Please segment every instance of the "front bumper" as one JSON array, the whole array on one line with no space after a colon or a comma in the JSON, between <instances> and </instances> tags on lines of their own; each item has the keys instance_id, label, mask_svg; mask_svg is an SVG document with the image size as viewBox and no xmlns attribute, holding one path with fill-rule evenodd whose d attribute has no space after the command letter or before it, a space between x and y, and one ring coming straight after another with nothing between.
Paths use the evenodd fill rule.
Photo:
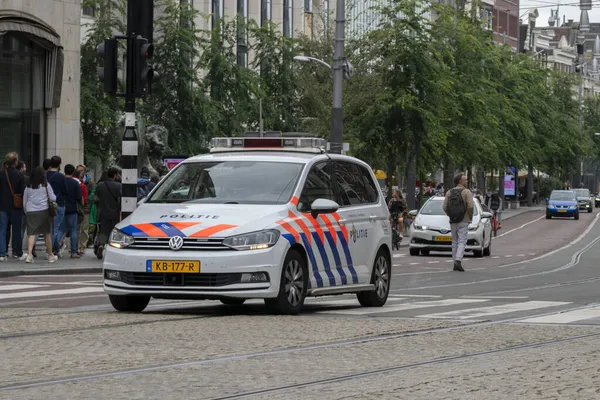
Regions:
<instances>
[{"instance_id":1,"label":"front bumper","mask_svg":"<svg viewBox=\"0 0 600 400\"><path fill-rule=\"evenodd\" d=\"M140 295L151 296L155 298L184 299L254 298L268 298L277 297L283 260L280 256L286 253L282 251L283 244L279 243L270 249L245 251L178 251L123 249L107 248L103 265L104 291L110 295ZM146 266L147 260L163 260L167 261L188 260L200 260L200 273L165 273L147 272ZM260 272L267 273L268 281L248 282L248 275ZM108 279L107 274L112 271L119 271L119 279Z\"/></svg>"},{"instance_id":2,"label":"front bumper","mask_svg":"<svg viewBox=\"0 0 600 400\"><path fill-rule=\"evenodd\" d=\"M547 208L546 211L547 215L549 215L559 217L571 217L575 216L578 212L578 208L572 209L567 209L559 208L561 209L553 208Z\"/></svg>"},{"instance_id":3,"label":"front bumper","mask_svg":"<svg viewBox=\"0 0 600 400\"><path fill-rule=\"evenodd\" d=\"M439 251L451 251L452 247L451 234L442 234L439 232L427 230L423 231L419 230L419 231L413 229L411 232L409 248ZM465 249L467 251L481 251L483 246L483 229L479 228L478 230L468 232L467 243ZM435 240L437 238L444 238L444 241Z\"/></svg>"}]
</instances>

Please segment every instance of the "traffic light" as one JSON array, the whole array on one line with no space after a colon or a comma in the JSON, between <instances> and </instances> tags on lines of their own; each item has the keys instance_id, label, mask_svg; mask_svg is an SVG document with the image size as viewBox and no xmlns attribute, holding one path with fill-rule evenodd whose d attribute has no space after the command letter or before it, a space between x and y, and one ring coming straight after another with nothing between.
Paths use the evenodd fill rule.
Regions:
<instances>
[{"instance_id":1,"label":"traffic light","mask_svg":"<svg viewBox=\"0 0 600 400\"><path fill-rule=\"evenodd\" d=\"M103 59L103 67L98 67L98 79L104 83L104 91L112 95L116 94L117 90L118 64L117 66L118 52L118 45L116 39L105 39L104 42L97 47L97 52Z\"/></svg>"},{"instance_id":2,"label":"traffic light","mask_svg":"<svg viewBox=\"0 0 600 400\"><path fill-rule=\"evenodd\" d=\"M133 91L136 97L141 97L148 93L151 93L151 85L159 76L149 64L148 61L152 57L153 49L153 45L147 41L149 40L138 35L134 40L134 47L133 54L134 58L133 71L134 75L133 84Z\"/></svg>"}]
</instances>

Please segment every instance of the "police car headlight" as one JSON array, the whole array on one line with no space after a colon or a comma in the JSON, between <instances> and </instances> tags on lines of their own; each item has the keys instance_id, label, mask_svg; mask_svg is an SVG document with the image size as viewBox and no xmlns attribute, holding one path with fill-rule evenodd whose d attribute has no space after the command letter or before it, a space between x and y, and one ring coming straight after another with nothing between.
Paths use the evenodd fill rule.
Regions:
<instances>
[{"instance_id":1,"label":"police car headlight","mask_svg":"<svg viewBox=\"0 0 600 400\"><path fill-rule=\"evenodd\" d=\"M427 226L423 225L421 225L415 224L414 227L416 230L427 230Z\"/></svg>"},{"instance_id":2,"label":"police car headlight","mask_svg":"<svg viewBox=\"0 0 600 400\"><path fill-rule=\"evenodd\" d=\"M276 230L265 230L263 231L256 232L225 238L222 244L236 250L252 250L265 249L274 246L277 242L281 233Z\"/></svg>"},{"instance_id":3,"label":"police car headlight","mask_svg":"<svg viewBox=\"0 0 600 400\"><path fill-rule=\"evenodd\" d=\"M111 233L109 241L109 245L116 248L124 248L134 243L134 238L131 236L126 234L118 229L114 229Z\"/></svg>"},{"instance_id":4,"label":"police car headlight","mask_svg":"<svg viewBox=\"0 0 600 400\"><path fill-rule=\"evenodd\" d=\"M469 231L476 231L478 229L479 225L480 224L474 224L473 223L469 224L469 228L468 226Z\"/></svg>"}]
</instances>

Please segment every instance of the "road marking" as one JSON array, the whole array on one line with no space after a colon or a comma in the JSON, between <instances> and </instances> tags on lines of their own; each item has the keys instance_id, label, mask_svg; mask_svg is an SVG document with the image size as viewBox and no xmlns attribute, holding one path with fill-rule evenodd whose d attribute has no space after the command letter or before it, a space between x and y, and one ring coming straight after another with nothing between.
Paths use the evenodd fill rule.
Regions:
<instances>
[{"instance_id":1,"label":"road marking","mask_svg":"<svg viewBox=\"0 0 600 400\"><path fill-rule=\"evenodd\" d=\"M526 255L524 254L518 254L517 257L523 257Z\"/></svg>"},{"instance_id":2,"label":"road marking","mask_svg":"<svg viewBox=\"0 0 600 400\"><path fill-rule=\"evenodd\" d=\"M14 284L12 285L4 285L0 286L0 291L16 290L29 289L37 288L42 287L47 287L44 285L24 285Z\"/></svg>"},{"instance_id":3,"label":"road marking","mask_svg":"<svg viewBox=\"0 0 600 400\"><path fill-rule=\"evenodd\" d=\"M435 264L439 263L439 261L429 261L428 264Z\"/></svg>"},{"instance_id":4,"label":"road marking","mask_svg":"<svg viewBox=\"0 0 600 400\"><path fill-rule=\"evenodd\" d=\"M103 288L95 287L88 287L86 288L80 288L70 289L56 290L34 291L26 292L10 293L6 293L0 294L0 299L8 299L30 297L39 297L48 296L63 295L78 294L99 292L103 292L105 290Z\"/></svg>"},{"instance_id":5,"label":"road marking","mask_svg":"<svg viewBox=\"0 0 600 400\"><path fill-rule=\"evenodd\" d=\"M541 220L545 218L545 216L543 216L534 220L524 224L518 227L508 231L504 233L493 238L493 239L497 239L515 231L519 230L529 225Z\"/></svg>"},{"instance_id":6,"label":"road marking","mask_svg":"<svg viewBox=\"0 0 600 400\"><path fill-rule=\"evenodd\" d=\"M571 304L570 302L531 301L528 302L516 303L485 307L480 307L463 310L452 311L440 313L423 315L417 316L420 318L447 319L465 319L487 317L502 314L524 311L542 308L553 307Z\"/></svg>"},{"instance_id":7,"label":"road marking","mask_svg":"<svg viewBox=\"0 0 600 400\"><path fill-rule=\"evenodd\" d=\"M11 283L26 284L49 285L62 285L71 286L75 285L80 286L84 286L103 285L102 281L101 280L93 282L78 281L68 282L64 282L42 281L24 281L18 280L20 281L11 281Z\"/></svg>"},{"instance_id":8,"label":"road marking","mask_svg":"<svg viewBox=\"0 0 600 400\"><path fill-rule=\"evenodd\" d=\"M526 299L530 297L528 296L460 296L463 298L478 298L497 299Z\"/></svg>"},{"instance_id":9,"label":"road marking","mask_svg":"<svg viewBox=\"0 0 600 400\"><path fill-rule=\"evenodd\" d=\"M452 260L447 260L444 262L448 263L452 263L454 261Z\"/></svg>"},{"instance_id":10,"label":"road marking","mask_svg":"<svg viewBox=\"0 0 600 400\"><path fill-rule=\"evenodd\" d=\"M529 253L530 256L534 256L537 254L535 253Z\"/></svg>"},{"instance_id":11,"label":"road marking","mask_svg":"<svg viewBox=\"0 0 600 400\"><path fill-rule=\"evenodd\" d=\"M446 299L444 300L439 300L419 302L415 302L411 303L379 308L368 308L345 310L318 311L318 313L334 314L355 315L377 314L394 312L425 308L447 306L482 302L489 301L484 299Z\"/></svg>"},{"instance_id":12,"label":"road marking","mask_svg":"<svg viewBox=\"0 0 600 400\"><path fill-rule=\"evenodd\" d=\"M417 265L421 263L416 262L414 263L410 263L410 265Z\"/></svg>"},{"instance_id":13,"label":"road marking","mask_svg":"<svg viewBox=\"0 0 600 400\"><path fill-rule=\"evenodd\" d=\"M509 258L513 256L511 255L505 255L505 258Z\"/></svg>"},{"instance_id":14,"label":"road marking","mask_svg":"<svg viewBox=\"0 0 600 400\"><path fill-rule=\"evenodd\" d=\"M405 254L400 253L398 254L394 254L393 257L396 258L400 257L404 257L407 255Z\"/></svg>"},{"instance_id":15,"label":"road marking","mask_svg":"<svg viewBox=\"0 0 600 400\"><path fill-rule=\"evenodd\" d=\"M498 256L493 256L490 258L495 259L501 258Z\"/></svg>"},{"instance_id":16,"label":"road marking","mask_svg":"<svg viewBox=\"0 0 600 400\"><path fill-rule=\"evenodd\" d=\"M388 297L407 298L438 298L443 297L440 295L414 295L402 294L394 295L390 294Z\"/></svg>"},{"instance_id":17,"label":"road marking","mask_svg":"<svg viewBox=\"0 0 600 400\"><path fill-rule=\"evenodd\" d=\"M566 324L589 319L598 318L600 317L600 307L591 307L593 308L582 309L544 316L531 318L520 320L517 322L530 323L536 323L559 324Z\"/></svg>"}]
</instances>

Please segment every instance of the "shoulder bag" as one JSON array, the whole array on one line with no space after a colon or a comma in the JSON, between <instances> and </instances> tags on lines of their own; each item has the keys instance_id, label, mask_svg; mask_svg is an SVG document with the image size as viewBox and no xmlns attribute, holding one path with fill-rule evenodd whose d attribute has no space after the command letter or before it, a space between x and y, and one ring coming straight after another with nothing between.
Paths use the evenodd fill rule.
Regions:
<instances>
[{"instance_id":1,"label":"shoulder bag","mask_svg":"<svg viewBox=\"0 0 600 400\"><path fill-rule=\"evenodd\" d=\"M13 198L13 208L18 209L22 209L23 207L23 198L22 194L16 194L14 193L10 179L7 168L5 168L5 173L9 188Z\"/></svg>"},{"instance_id":2,"label":"shoulder bag","mask_svg":"<svg viewBox=\"0 0 600 400\"><path fill-rule=\"evenodd\" d=\"M45 187L47 195L48 207L49 213L51 218L53 218L57 215L58 211L58 206L56 202L52 200L49 196L48 186L46 184Z\"/></svg>"}]
</instances>

